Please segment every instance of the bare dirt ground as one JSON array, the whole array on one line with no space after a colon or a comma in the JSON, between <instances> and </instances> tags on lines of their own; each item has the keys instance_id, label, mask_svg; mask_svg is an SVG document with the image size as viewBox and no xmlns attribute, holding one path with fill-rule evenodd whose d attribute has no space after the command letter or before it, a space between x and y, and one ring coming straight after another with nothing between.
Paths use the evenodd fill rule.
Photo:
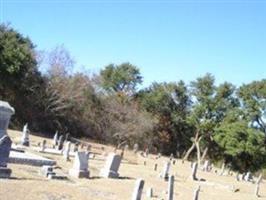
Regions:
<instances>
[{"instance_id":1,"label":"bare dirt ground","mask_svg":"<svg viewBox=\"0 0 266 200\"><path fill-rule=\"evenodd\" d=\"M95 158L89 160L90 179L78 179L70 177L68 180L49 180L39 174L40 167L29 166L27 165L9 164L8 167L12 169L12 179L0 179L0 200L123 200L130 199L134 188L135 182L137 178L143 178L145 182L142 199L150 199L146 197L146 188L153 187L155 197L151 199L166 199L167 182L157 177L163 168L163 161L167 159L162 157L156 160L154 155L149 155L149 159L137 156L130 151L125 151L125 158L122 162L119 169L120 179L107 179L99 177L99 171L104 166L105 160L101 147L104 147L107 152L113 150L113 147L101 145L92 142L92 152L97 153ZM266 200L266 180L262 182L260 188L260 198L256 198L254 195L255 184L244 182L237 182L234 176L219 176L213 172L205 172L198 170L197 176L206 180L205 182L191 181L190 176L191 170L189 161L182 164L179 159L175 165L171 165L170 174L175 175L174 191L174 199L191 200L195 189L200 185L201 187L199 198L201 200L250 200L257 199ZM67 175L68 171L72 166L73 158L68 162L64 161L63 156L34 152L47 158L56 160L59 168L56 172ZM16 144L19 140L22 132L8 130L8 133ZM31 146L36 146L40 142L45 138L30 135ZM158 169L154 172L153 168L155 163L158 163ZM51 145L52 140L47 138L48 146ZM239 188L237 193L232 191ZM142 164L146 160L147 165ZM32 151L30 148L28 151Z\"/></svg>"}]
</instances>

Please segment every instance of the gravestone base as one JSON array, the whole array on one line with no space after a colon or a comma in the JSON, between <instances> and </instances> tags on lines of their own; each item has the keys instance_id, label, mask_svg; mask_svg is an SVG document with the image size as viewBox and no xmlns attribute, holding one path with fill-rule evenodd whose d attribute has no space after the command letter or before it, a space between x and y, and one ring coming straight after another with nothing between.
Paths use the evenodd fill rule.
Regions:
<instances>
[{"instance_id":1,"label":"gravestone base","mask_svg":"<svg viewBox=\"0 0 266 200\"><path fill-rule=\"evenodd\" d=\"M29 147L30 143L29 145L29 141L25 141L21 143L21 145Z\"/></svg>"},{"instance_id":2,"label":"gravestone base","mask_svg":"<svg viewBox=\"0 0 266 200\"><path fill-rule=\"evenodd\" d=\"M119 173L112 171L104 169L101 169L100 174L101 177L110 178L118 178L119 177Z\"/></svg>"},{"instance_id":3,"label":"gravestone base","mask_svg":"<svg viewBox=\"0 0 266 200\"><path fill-rule=\"evenodd\" d=\"M69 175L73 177L80 178L89 178L90 172L89 171L85 171L73 169L70 169L69 171Z\"/></svg>"},{"instance_id":4,"label":"gravestone base","mask_svg":"<svg viewBox=\"0 0 266 200\"><path fill-rule=\"evenodd\" d=\"M4 167L0 167L0 178L9 178L11 176L12 170L8 168Z\"/></svg>"}]
</instances>

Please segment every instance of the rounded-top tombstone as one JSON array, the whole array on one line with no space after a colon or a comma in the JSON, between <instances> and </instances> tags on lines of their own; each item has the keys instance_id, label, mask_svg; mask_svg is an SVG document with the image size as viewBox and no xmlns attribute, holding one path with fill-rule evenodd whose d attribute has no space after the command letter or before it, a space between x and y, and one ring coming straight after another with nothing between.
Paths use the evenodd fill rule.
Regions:
<instances>
[{"instance_id":1,"label":"rounded-top tombstone","mask_svg":"<svg viewBox=\"0 0 266 200\"><path fill-rule=\"evenodd\" d=\"M5 134L6 136L6 131L8 127L9 123L11 117L15 112L14 108L10 106L8 102L2 101L0 99L0 138L4 136Z\"/></svg>"}]
</instances>

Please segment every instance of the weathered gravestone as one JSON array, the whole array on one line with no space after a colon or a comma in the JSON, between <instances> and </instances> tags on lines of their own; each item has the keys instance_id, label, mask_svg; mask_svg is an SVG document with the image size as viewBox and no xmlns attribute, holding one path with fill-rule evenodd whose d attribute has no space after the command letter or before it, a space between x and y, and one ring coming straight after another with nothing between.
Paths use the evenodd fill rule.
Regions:
<instances>
[{"instance_id":1,"label":"weathered gravestone","mask_svg":"<svg viewBox=\"0 0 266 200\"><path fill-rule=\"evenodd\" d=\"M71 142L69 140L68 143L67 141L63 152L63 156L66 161L69 161L69 155L71 146Z\"/></svg>"},{"instance_id":2,"label":"weathered gravestone","mask_svg":"<svg viewBox=\"0 0 266 200\"><path fill-rule=\"evenodd\" d=\"M102 170L101 168L100 175L101 177L110 178L115 178L119 177L119 175L118 170L121 162L121 158L120 155L118 155L114 153L110 153L107 158L107 160L105 164L105 166Z\"/></svg>"},{"instance_id":3,"label":"weathered gravestone","mask_svg":"<svg viewBox=\"0 0 266 200\"><path fill-rule=\"evenodd\" d=\"M137 153L139 149L139 146L136 142L133 147L133 152L136 154Z\"/></svg>"},{"instance_id":4,"label":"weathered gravestone","mask_svg":"<svg viewBox=\"0 0 266 200\"><path fill-rule=\"evenodd\" d=\"M47 141L45 140L43 140L42 144L41 142L40 152L44 152L46 148L46 145Z\"/></svg>"},{"instance_id":5,"label":"weathered gravestone","mask_svg":"<svg viewBox=\"0 0 266 200\"><path fill-rule=\"evenodd\" d=\"M173 175L169 177L168 184L168 193L167 200L173 200L174 198L174 176Z\"/></svg>"},{"instance_id":6,"label":"weathered gravestone","mask_svg":"<svg viewBox=\"0 0 266 200\"><path fill-rule=\"evenodd\" d=\"M149 187L146 192L146 197L148 198L152 198L153 196L153 188Z\"/></svg>"},{"instance_id":7,"label":"weathered gravestone","mask_svg":"<svg viewBox=\"0 0 266 200\"><path fill-rule=\"evenodd\" d=\"M7 168L7 164L9 157L9 155L11 147L12 142L9 136L8 135L4 135L0 140L0 178L9 178L11 174L11 169Z\"/></svg>"},{"instance_id":8,"label":"weathered gravestone","mask_svg":"<svg viewBox=\"0 0 266 200\"><path fill-rule=\"evenodd\" d=\"M74 177L79 178L88 178L90 173L88 169L88 158L85 152L76 152L74 161L73 168L69 170L69 174Z\"/></svg>"},{"instance_id":9,"label":"weathered gravestone","mask_svg":"<svg viewBox=\"0 0 266 200\"><path fill-rule=\"evenodd\" d=\"M15 113L14 108L10 106L8 102L0 101L0 138L8 133L6 132L8 127L11 116Z\"/></svg>"},{"instance_id":10,"label":"weathered gravestone","mask_svg":"<svg viewBox=\"0 0 266 200\"><path fill-rule=\"evenodd\" d=\"M144 180L142 179L137 179L134 190L132 197L132 200L141 200L142 193L144 185Z\"/></svg>"},{"instance_id":11,"label":"weathered gravestone","mask_svg":"<svg viewBox=\"0 0 266 200\"><path fill-rule=\"evenodd\" d=\"M172 164L168 161L166 162L165 162L163 170L160 176L162 178L166 180L167 180L169 176L170 164Z\"/></svg>"},{"instance_id":12,"label":"weathered gravestone","mask_svg":"<svg viewBox=\"0 0 266 200\"><path fill-rule=\"evenodd\" d=\"M62 150L63 149L64 141L64 137L62 134L59 138L57 148L57 150Z\"/></svg>"},{"instance_id":13,"label":"weathered gravestone","mask_svg":"<svg viewBox=\"0 0 266 200\"><path fill-rule=\"evenodd\" d=\"M194 180L198 180L197 175L197 171L198 163L196 162L195 161L192 165L192 170L191 179Z\"/></svg>"},{"instance_id":14,"label":"weathered gravestone","mask_svg":"<svg viewBox=\"0 0 266 200\"><path fill-rule=\"evenodd\" d=\"M22 136L21 140L21 144L24 146L29 146L30 142L29 141L29 135L28 124L26 123L23 128Z\"/></svg>"},{"instance_id":15,"label":"weathered gravestone","mask_svg":"<svg viewBox=\"0 0 266 200\"><path fill-rule=\"evenodd\" d=\"M210 161L208 160L207 159L204 163L203 167L203 171L209 172L211 169Z\"/></svg>"}]
</instances>

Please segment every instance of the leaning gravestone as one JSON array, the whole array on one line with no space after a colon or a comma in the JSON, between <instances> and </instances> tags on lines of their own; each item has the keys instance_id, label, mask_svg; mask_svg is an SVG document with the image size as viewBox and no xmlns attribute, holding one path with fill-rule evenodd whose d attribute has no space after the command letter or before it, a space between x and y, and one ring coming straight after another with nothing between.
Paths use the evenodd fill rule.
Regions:
<instances>
[{"instance_id":1,"label":"leaning gravestone","mask_svg":"<svg viewBox=\"0 0 266 200\"><path fill-rule=\"evenodd\" d=\"M105 166L102 170L101 168L100 175L101 177L110 178L115 178L119 177L119 175L118 171L121 161L121 156L114 153L110 153L107 158L107 160L105 164Z\"/></svg>"},{"instance_id":2,"label":"leaning gravestone","mask_svg":"<svg viewBox=\"0 0 266 200\"><path fill-rule=\"evenodd\" d=\"M57 130L53 138L53 145L56 146L58 145L58 132Z\"/></svg>"},{"instance_id":3,"label":"leaning gravestone","mask_svg":"<svg viewBox=\"0 0 266 200\"><path fill-rule=\"evenodd\" d=\"M85 152L76 152L74 161L73 168L69 170L69 174L74 177L79 178L88 178L90 173L88 170L88 158Z\"/></svg>"},{"instance_id":4,"label":"leaning gravestone","mask_svg":"<svg viewBox=\"0 0 266 200\"><path fill-rule=\"evenodd\" d=\"M64 138L62 134L59 138L58 143L57 150L62 150L63 148L64 142Z\"/></svg>"},{"instance_id":5,"label":"leaning gravestone","mask_svg":"<svg viewBox=\"0 0 266 200\"><path fill-rule=\"evenodd\" d=\"M11 107L7 102L1 101L0 102L0 178L9 178L11 174L11 169L7 168L7 164L11 147L12 142L10 138L7 134L7 130L11 116L15 113L14 108Z\"/></svg>"},{"instance_id":6,"label":"leaning gravestone","mask_svg":"<svg viewBox=\"0 0 266 200\"><path fill-rule=\"evenodd\" d=\"M29 146L29 135L28 124L26 123L23 128L22 136L21 140L21 144L24 146Z\"/></svg>"}]
</instances>

